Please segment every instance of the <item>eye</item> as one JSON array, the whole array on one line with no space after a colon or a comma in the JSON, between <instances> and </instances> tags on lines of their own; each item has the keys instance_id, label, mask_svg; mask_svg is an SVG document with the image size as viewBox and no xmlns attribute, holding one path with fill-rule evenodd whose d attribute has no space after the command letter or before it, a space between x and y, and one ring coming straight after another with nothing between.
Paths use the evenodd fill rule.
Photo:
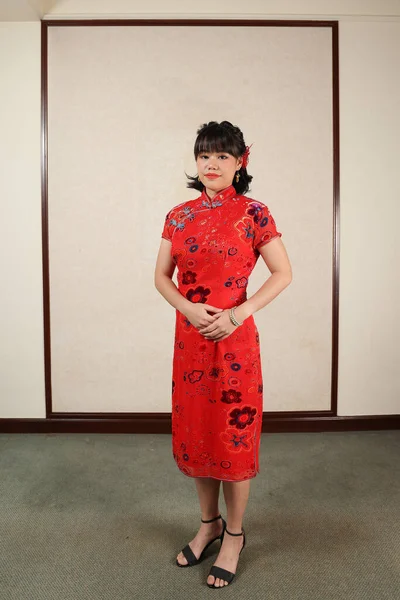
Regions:
<instances>
[{"instance_id":1,"label":"eye","mask_svg":"<svg viewBox=\"0 0 400 600\"><path fill-rule=\"evenodd\" d=\"M219 158L224 159L228 159L228 156L226 155L220 155Z\"/></svg>"},{"instance_id":2,"label":"eye","mask_svg":"<svg viewBox=\"0 0 400 600\"><path fill-rule=\"evenodd\" d=\"M200 158L206 158L204 159L208 158L208 155L204 154L202 154L201 153Z\"/></svg>"}]
</instances>

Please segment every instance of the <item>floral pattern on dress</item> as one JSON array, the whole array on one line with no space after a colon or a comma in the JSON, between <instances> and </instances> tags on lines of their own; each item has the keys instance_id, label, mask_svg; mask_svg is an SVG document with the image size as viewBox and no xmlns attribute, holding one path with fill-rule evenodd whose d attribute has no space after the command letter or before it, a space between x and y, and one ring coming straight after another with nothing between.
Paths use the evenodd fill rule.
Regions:
<instances>
[{"instance_id":1,"label":"floral pattern on dress","mask_svg":"<svg viewBox=\"0 0 400 600\"><path fill-rule=\"evenodd\" d=\"M185 316L176 310L174 354L172 373L172 446L173 456L179 469L189 477L211 477L222 480L239 481L254 478L259 471L259 449L263 408L263 387L259 333L252 315L225 340L217 342L204 338ZM178 288L181 294L191 302L228 309L246 301L248 280L259 258L259 248L281 235L267 205L243 195L237 194L233 186L229 186L211 200L204 191L198 198L180 204L171 209L166 216L161 237L171 242L171 256L177 267Z\"/></svg>"}]
</instances>

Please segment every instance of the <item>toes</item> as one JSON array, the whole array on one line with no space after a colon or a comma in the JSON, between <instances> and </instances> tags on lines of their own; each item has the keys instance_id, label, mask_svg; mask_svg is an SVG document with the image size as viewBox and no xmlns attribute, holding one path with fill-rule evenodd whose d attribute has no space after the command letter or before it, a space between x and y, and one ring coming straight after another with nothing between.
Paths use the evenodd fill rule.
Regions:
<instances>
[{"instance_id":1,"label":"toes","mask_svg":"<svg viewBox=\"0 0 400 600\"><path fill-rule=\"evenodd\" d=\"M223 580L219 578L215 578L214 576L210 575L207 579L207 583L216 587L223 587L229 584L228 583L228 582Z\"/></svg>"},{"instance_id":2,"label":"toes","mask_svg":"<svg viewBox=\"0 0 400 600\"><path fill-rule=\"evenodd\" d=\"M183 565L187 564L187 560L186 559L182 553L180 553L177 557L178 562Z\"/></svg>"}]
</instances>

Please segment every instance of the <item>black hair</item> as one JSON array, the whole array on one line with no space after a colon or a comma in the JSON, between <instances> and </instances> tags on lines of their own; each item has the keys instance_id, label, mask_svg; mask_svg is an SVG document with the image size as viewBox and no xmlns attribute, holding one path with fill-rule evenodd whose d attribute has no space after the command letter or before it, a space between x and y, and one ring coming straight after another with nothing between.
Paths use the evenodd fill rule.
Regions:
<instances>
[{"instance_id":1,"label":"black hair","mask_svg":"<svg viewBox=\"0 0 400 600\"><path fill-rule=\"evenodd\" d=\"M236 158L240 158L244 154L246 147L243 134L240 128L227 121L223 121L219 123L215 121L211 121L202 125L197 131L197 136L194 147L194 154L196 161L199 154L203 153L220 152L225 152L231 154ZM241 167L239 171L240 177L238 183L235 176L232 184L235 188L238 194L245 194L249 189L249 185L253 178L248 172L246 168ZM187 187L203 191L205 186L198 178L185 174L189 180Z\"/></svg>"}]
</instances>

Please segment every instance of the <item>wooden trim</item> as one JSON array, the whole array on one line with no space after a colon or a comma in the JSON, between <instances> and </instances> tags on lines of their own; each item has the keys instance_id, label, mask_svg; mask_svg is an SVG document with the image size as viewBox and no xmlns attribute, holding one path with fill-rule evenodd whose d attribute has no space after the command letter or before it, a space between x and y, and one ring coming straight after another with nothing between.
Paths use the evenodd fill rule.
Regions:
<instances>
[{"instance_id":1,"label":"wooden trim","mask_svg":"<svg viewBox=\"0 0 400 600\"><path fill-rule=\"evenodd\" d=\"M278 19L272 20L264 19L262 20L250 19L169 19L165 18L161 19L106 19L54 19L42 20L42 23L47 26L148 26L208 26L257 27L332 27L333 23L338 23L338 20L300 20Z\"/></svg>"},{"instance_id":2,"label":"wooden trim","mask_svg":"<svg viewBox=\"0 0 400 600\"><path fill-rule=\"evenodd\" d=\"M41 97L42 116L41 125L42 159L42 233L43 279L44 341L46 407L46 419L52 420L52 427L56 426L56 431L80 431L83 427L93 431L125 431L125 427L131 432L140 432L143 427L145 432L167 432L168 426L162 412L145 416L141 413L119 413L115 415L109 413L69 414L52 412L51 366L50 300L48 228L48 36L48 27L95 26L203 26L256 27L330 27L332 32L333 152L333 244L332 267L332 353L331 376L331 411L320 411L313 413L278 413L264 413L263 427L274 427L281 431L297 431L289 428L298 426L315 427L315 420L334 422L337 409L338 365L339 295L339 239L340 213L339 209L340 191L339 150L339 55L338 20L265 20L241 19L237 20L221 19L91 19L83 20L42 20L41 32L42 38L41 70L42 74ZM41 427L42 420L12 419L16 427Z\"/></svg>"},{"instance_id":3,"label":"wooden trim","mask_svg":"<svg viewBox=\"0 0 400 600\"><path fill-rule=\"evenodd\" d=\"M48 72L47 68L48 64L48 41L47 28L42 21L41 30L41 178L42 200L42 257L43 287L43 307L44 329L44 352L45 386L46 416L50 415L52 411L51 376L51 347L50 324L50 291L49 260L48 195Z\"/></svg>"},{"instance_id":4,"label":"wooden trim","mask_svg":"<svg viewBox=\"0 0 400 600\"><path fill-rule=\"evenodd\" d=\"M5 434L15 433L48 434L70 433L123 434L171 434L171 413L159 413L75 414L59 413L50 418L42 419L0 419L0 433ZM264 413L262 433L295 433L385 430L400 430L400 415L382 415L339 417L334 415L329 411L312 411L303 413Z\"/></svg>"},{"instance_id":5,"label":"wooden trim","mask_svg":"<svg viewBox=\"0 0 400 600\"><path fill-rule=\"evenodd\" d=\"M340 252L340 158L339 150L340 146L339 131L340 133L339 121L339 47L338 24L336 21L332 28L332 77L333 143L333 216L332 265L332 355L331 378L331 411L337 416L338 365L339 343L339 296L340 264L339 260Z\"/></svg>"}]
</instances>

